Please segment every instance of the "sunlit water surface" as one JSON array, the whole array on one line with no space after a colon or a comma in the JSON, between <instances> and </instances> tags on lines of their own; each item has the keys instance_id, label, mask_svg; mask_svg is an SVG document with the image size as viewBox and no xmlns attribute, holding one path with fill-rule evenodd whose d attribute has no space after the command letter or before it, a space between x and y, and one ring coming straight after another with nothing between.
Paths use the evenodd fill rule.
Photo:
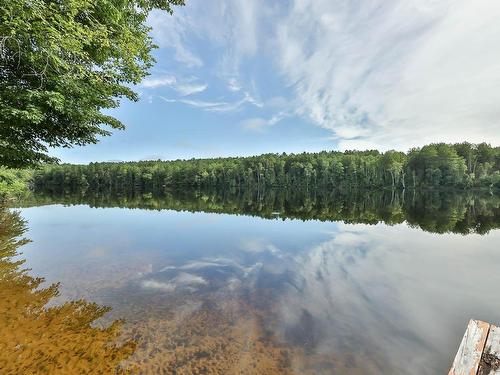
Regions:
<instances>
[{"instance_id":1,"label":"sunlit water surface","mask_svg":"<svg viewBox=\"0 0 500 375\"><path fill-rule=\"evenodd\" d=\"M490 231L487 235L433 234L401 224L391 226L277 219L273 220L237 215L116 208L91 208L85 205L67 206L56 204L19 209L29 228L26 236L33 241L22 247L20 258L25 259L31 275L45 278L44 286L60 281L59 296L51 299L50 306L82 298L112 308L93 326L105 326L117 319L125 319L120 334L120 341L132 340L137 344L133 352L120 362L120 369L132 369L140 373L193 374L199 373L228 374L244 373L269 374L447 374L468 320L473 318L500 323L500 231Z\"/></svg>"}]
</instances>

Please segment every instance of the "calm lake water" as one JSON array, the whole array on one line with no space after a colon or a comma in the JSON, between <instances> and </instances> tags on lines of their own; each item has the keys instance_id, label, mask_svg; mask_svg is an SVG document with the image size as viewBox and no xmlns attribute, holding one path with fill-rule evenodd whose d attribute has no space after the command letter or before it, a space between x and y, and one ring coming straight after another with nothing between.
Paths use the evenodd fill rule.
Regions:
<instances>
[{"instance_id":1,"label":"calm lake water","mask_svg":"<svg viewBox=\"0 0 500 375\"><path fill-rule=\"evenodd\" d=\"M443 197L383 197L360 208L360 199L331 201L315 198L294 203L290 197L271 204L246 197L217 199L212 195L197 194L189 198L143 196L135 199L44 197L29 201L14 209L27 223L26 237L32 241L17 249L23 253L2 262L2 296L9 304L0 336L3 364L7 369L9 358L17 358L11 362L53 373L66 367L94 369L104 365L139 373L192 374L447 374L470 317L500 324L500 230L499 198L493 196L448 198L443 204ZM18 269L29 268L24 277L45 279L39 286L11 274L14 260L26 260ZM58 294L52 290L40 304L33 295L57 282ZM38 318L31 305L44 306L53 308L51 317ZM45 333L44 350L50 351L50 361L34 347ZM67 302L79 300L87 305L73 309ZM111 342L117 345L112 353L102 353ZM79 324L66 323L76 313ZM3 221L4 225L14 225L16 217ZM29 327L29 332L16 334L20 327ZM95 353L94 358L86 359L84 352ZM97 350L88 340L101 343ZM80 339L84 350L76 350ZM58 326L51 337L51 326ZM111 310L98 310L105 305Z\"/></svg>"}]
</instances>

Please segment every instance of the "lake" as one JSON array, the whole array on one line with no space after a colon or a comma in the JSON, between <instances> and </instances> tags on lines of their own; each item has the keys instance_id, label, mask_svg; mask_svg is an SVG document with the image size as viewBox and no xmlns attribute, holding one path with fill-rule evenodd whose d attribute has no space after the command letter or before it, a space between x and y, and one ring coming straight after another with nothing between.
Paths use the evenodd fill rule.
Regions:
<instances>
[{"instance_id":1,"label":"lake","mask_svg":"<svg viewBox=\"0 0 500 375\"><path fill-rule=\"evenodd\" d=\"M0 365L55 373L68 368L120 372L182 374L447 374L470 317L500 324L500 197L487 193L475 194L387 192L372 193L268 192L181 192L160 196L119 196L109 193L39 194L2 213L2 274L1 291L3 328L0 332ZM14 241L22 235L32 241L25 244ZM26 221L24 232L21 219Z\"/></svg>"}]
</instances>

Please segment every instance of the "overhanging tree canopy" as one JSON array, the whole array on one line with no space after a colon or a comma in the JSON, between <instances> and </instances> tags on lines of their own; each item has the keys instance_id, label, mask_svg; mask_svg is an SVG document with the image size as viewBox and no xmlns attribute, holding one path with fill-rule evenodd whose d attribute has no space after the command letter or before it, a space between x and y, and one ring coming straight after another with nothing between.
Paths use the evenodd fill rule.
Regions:
<instances>
[{"instance_id":1,"label":"overhanging tree canopy","mask_svg":"<svg viewBox=\"0 0 500 375\"><path fill-rule=\"evenodd\" d=\"M154 62L151 52L154 47L146 21L149 12L156 8L172 13L172 5L183 5L182 0L4 0L0 9L0 165L15 167L27 166L43 161L54 161L47 153L49 147L83 145L97 142L98 136L110 135L109 129L123 129L123 124L117 119L103 113L102 110L118 107L120 98L137 99L137 95L126 85L139 83Z\"/></svg>"}]
</instances>

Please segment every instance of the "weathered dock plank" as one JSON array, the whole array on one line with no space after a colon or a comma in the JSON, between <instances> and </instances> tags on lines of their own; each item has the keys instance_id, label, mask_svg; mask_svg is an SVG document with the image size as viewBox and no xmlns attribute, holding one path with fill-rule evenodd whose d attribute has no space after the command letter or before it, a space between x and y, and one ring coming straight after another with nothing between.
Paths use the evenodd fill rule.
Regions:
<instances>
[{"instance_id":1,"label":"weathered dock plank","mask_svg":"<svg viewBox=\"0 0 500 375\"><path fill-rule=\"evenodd\" d=\"M480 363L487 339L490 328L490 324L488 323L476 320L470 320L453 363L452 367L448 375L477 375L478 373Z\"/></svg>"},{"instance_id":2,"label":"weathered dock plank","mask_svg":"<svg viewBox=\"0 0 500 375\"><path fill-rule=\"evenodd\" d=\"M490 328L485 346L479 366L478 375L500 375L500 328L493 325L491 325Z\"/></svg>"}]
</instances>

